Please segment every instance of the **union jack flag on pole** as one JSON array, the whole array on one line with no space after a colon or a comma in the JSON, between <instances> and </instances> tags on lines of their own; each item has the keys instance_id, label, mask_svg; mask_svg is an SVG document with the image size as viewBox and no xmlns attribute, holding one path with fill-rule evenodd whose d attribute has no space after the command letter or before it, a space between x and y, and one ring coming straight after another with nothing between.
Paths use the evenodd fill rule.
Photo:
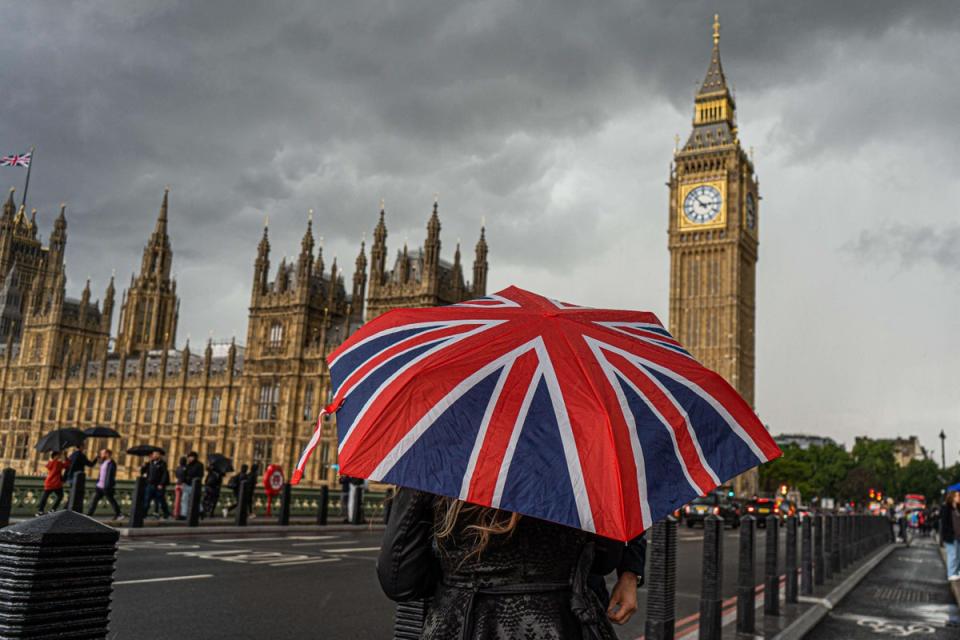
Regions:
<instances>
[{"instance_id":1,"label":"union jack flag on pole","mask_svg":"<svg viewBox=\"0 0 960 640\"><path fill-rule=\"evenodd\" d=\"M653 313L594 309L568 304L511 287L496 294L448 307L393 310L364 325L328 358L334 399L324 412L336 414L340 471L344 474L409 487L540 518L624 541L631 539L685 503L749 469L779 456L780 450L751 408L721 376L703 367L665 329ZM320 438L318 429L297 465L293 483L299 481L308 458Z\"/></svg>"},{"instance_id":2,"label":"union jack flag on pole","mask_svg":"<svg viewBox=\"0 0 960 640\"><path fill-rule=\"evenodd\" d=\"M21 167L29 168L32 157L32 151L24 154L16 154L0 157L0 166Z\"/></svg>"}]
</instances>

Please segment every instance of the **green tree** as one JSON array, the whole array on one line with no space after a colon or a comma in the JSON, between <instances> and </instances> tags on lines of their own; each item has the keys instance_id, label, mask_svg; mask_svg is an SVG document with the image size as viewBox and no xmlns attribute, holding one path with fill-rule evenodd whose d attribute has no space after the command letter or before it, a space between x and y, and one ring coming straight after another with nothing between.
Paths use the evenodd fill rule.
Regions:
<instances>
[{"instance_id":1,"label":"green tree","mask_svg":"<svg viewBox=\"0 0 960 640\"><path fill-rule=\"evenodd\" d=\"M870 468L858 465L850 470L838 487L839 498L846 500L853 500L859 503L868 499L868 494L870 489L876 489L880 484L879 478Z\"/></svg>"},{"instance_id":2,"label":"green tree","mask_svg":"<svg viewBox=\"0 0 960 640\"><path fill-rule=\"evenodd\" d=\"M759 470L760 489L768 493L775 493L781 484L786 484L792 487L797 487L799 483L808 481L812 474L812 469L807 459L806 451L800 449L797 445L791 444L783 448L783 456L761 466Z\"/></svg>"},{"instance_id":3,"label":"green tree","mask_svg":"<svg viewBox=\"0 0 960 640\"><path fill-rule=\"evenodd\" d=\"M939 466L932 460L911 460L908 465L898 470L897 479L897 497L901 497L907 493L919 493L926 496L928 504L933 504L941 501L941 491L946 485L943 480Z\"/></svg>"},{"instance_id":4,"label":"green tree","mask_svg":"<svg viewBox=\"0 0 960 640\"><path fill-rule=\"evenodd\" d=\"M858 438L853 448L852 453L853 460L856 466L869 471L875 479L872 488L882 490L885 495L892 495L897 491L896 482L898 469L893 452L892 442L885 440L873 440L866 438ZM858 499L866 499L865 493ZM849 497L857 499L854 495Z\"/></svg>"}]
</instances>

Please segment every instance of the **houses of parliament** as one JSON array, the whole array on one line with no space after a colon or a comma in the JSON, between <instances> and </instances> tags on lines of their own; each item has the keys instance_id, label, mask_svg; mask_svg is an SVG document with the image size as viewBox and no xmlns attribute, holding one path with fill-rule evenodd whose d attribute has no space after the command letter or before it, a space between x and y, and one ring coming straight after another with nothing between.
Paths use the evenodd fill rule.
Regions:
<instances>
[{"instance_id":1,"label":"houses of parliament","mask_svg":"<svg viewBox=\"0 0 960 640\"><path fill-rule=\"evenodd\" d=\"M110 336L117 292L112 277L101 301L92 301L89 280L79 299L66 297L65 253L68 227L64 206L55 221L46 247L39 237L35 210L29 219L22 205L17 211L12 189L0 215L0 465L31 476L39 473L43 460L33 447L43 433L56 428L102 425L116 429L123 437L106 444L115 450L120 478L131 478L141 460L124 453L132 445L150 443L178 456L192 450L204 457L215 451L244 462L279 463L290 471L314 430L316 417L330 395L326 356L366 319L394 308L450 304L485 294L488 266L484 229L476 246L471 281L465 280L459 245L451 262L442 259L438 205L434 203L422 248L411 251L405 245L388 264L385 211L381 207L368 260L362 243L349 288L335 259L326 267L309 220L296 261L271 267L269 232L265 226L253 263L246 344L208 342L194 353L188 342L178 349L176 340L180 301L171 271L174 255L167 229L171 223L168 192L164 192L155 226L145 245L139 271L133 275L120 300L118 333ZM313 485L335 481L336 436L333 424L325 424L318 457L303 479Z\"/></svg>"}]
</instances>

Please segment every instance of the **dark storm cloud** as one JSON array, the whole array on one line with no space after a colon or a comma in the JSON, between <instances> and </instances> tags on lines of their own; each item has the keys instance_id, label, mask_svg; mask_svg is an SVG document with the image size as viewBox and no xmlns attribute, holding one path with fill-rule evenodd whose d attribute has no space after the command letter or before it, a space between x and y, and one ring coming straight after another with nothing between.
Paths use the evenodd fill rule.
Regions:
<instances>
[{"instance_id":1,"label":"dark storm cloud","mask_svg":"<svg viewBox=\"0 0 960 640\"><path fill-rule=\"evenodd\" d=\"M691 94L706 65L712 5L698 3L576 2L280 2L105 1L8 3L3 12L0 139L6 152L38 146L31 199L46 229L59 200L69 201L71 286L90 273L102 285L111 266L125 279L150 228L163 185L172 184L172 231L184 298L182 326L229 331L242 311L262 215L271 214L275 256L296 251L308 208L316 208L318 234L325 235L329 251L351 261L361 234L373 228L379 197L387 197L392 251L406 238L419 243L433 192L440 192L447 251L461 234L469 250L483 214L487 216L498 268L543 267L571 272L604 242L587 204L575 198L552 202L558 147L580 144L623 115L666 104L682 114L689 111ZM899 112L920 113L924 128L956 136L948 110L957 100L920 102L917 92L897 91L892 78L870 76L878 67L905 75L932 72L938 36L956 32L957 14L948 3L752 3L724 8L724 62L755 103L802 85L810 87L810 102L788 102L767 146L822 153L826 142L860 146L879 136L901 135ZM208 286L184 277L213 268L224 286L210 306L195 303ZM958 89L940 78L929 83L954 98ZM841 81L857 81L856 91L846 93Z\"/></svg>"},{"instance_id":2,"label":"dark storm cloud","mask_svg":"<svg viewBox=\"0 0 960 640\"><path fill-rule=\"evenodd\" d=\"M870 229L862 231L856 240L845 246L846 251L860 259L881 264L897 263L905 268L928 263L949 272L960 272L960 225L953 225L942 228L937 228L927 225L910 226L899 224L880 229Z\"/></svg>"}]
</instances>

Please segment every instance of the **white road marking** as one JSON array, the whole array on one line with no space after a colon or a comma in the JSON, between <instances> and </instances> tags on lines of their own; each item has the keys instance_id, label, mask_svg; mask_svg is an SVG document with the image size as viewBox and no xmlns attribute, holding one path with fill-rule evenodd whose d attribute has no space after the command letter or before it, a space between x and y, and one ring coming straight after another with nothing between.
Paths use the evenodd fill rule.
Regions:
<instances>
[{"instance_id":1,"label":"white road marking","mask_svg":"<svg viewBox=\"0 0 960 640\"><path fill-rule=\"evenodd\" d=\"M155 578L130 580L114 582L114 585L137 584L162 582L192 580L210 578L214 577L213 574L198 574L194 575L178 576Z\"/></svg>"},{"instance_id":2,"label":"white road marking","mask_svg":"<svg viewBox=\"0 0 960 640\"><path fill-rule=\"evenodd\" d=\"M379 551L381 547L377 546L378 547L368 547L346 548L327 548L319 549L319 551L329 553L341 553L358 552Z\"/></svg>"},{"instance_id":3,"label":"white road marking","mask_svg":"<svg viewBox=\"0 0 960 640\"><path fill-rule=\"evenodd\" d=\"M337 562L341 560L341 558L335 557L330 557L328 558L313 558L306 560L271 563L269 566L274 567L298 566L302 565L331 562Z\"/></svg>"},{"instance_id":4,"label":"white road marking","mask_svg":"<svg viewBox=\"0 0 960 640\"><path fill-rule=\"evenodd\" d=\"M270 541L308 540L314 540L333 539L339 536L327 535L322 536L292 536L270 537L249 537L239 538L217 539L211 539L210 542L217 543L257 542Z\"/></svg>"}]
</instances>

